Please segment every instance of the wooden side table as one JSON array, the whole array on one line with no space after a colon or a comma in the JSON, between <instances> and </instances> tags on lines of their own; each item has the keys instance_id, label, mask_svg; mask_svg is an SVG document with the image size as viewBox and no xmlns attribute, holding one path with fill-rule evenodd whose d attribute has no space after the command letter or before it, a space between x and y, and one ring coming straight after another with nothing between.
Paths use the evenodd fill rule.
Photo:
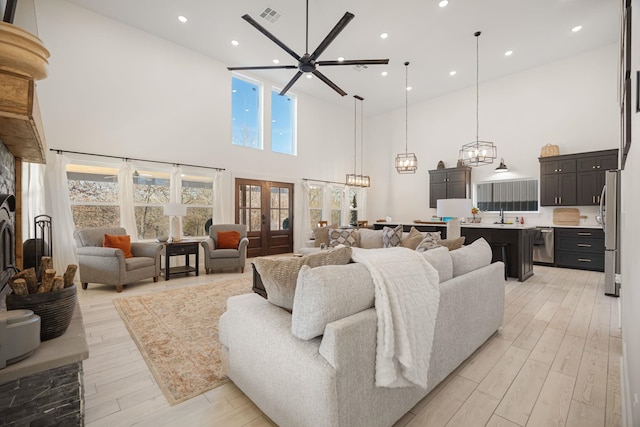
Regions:
<instances>
[{"instance_id":1,"label":"wooden side table","mask_svg":"<svg viewBox=\"0 0 640 427\"><path fill-rule=\"evenodd\" d=\"M165 268L164 270L165 280L168 281L171 275L180 273L187 274L194 272L197 277L199 274L199 241L181 241L177 242L165 243L162 252L165 257ZM185 258L185 265L182 266L170 267L170 258L174 256L179 256L184 254ZM195 255L195 267L190 266L190 255Z\"/></svg>"}]
</instances>

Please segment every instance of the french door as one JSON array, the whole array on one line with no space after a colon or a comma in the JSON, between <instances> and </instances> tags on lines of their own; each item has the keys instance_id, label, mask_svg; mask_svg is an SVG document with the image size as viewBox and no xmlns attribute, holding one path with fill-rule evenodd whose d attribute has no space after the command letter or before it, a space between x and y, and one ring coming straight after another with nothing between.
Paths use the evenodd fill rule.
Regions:
<instances>
[{"instance_id":1,"label":"french door","mask_svg":"<svg viewBox=\"0 0 640 427\"><path fill-rule=\"evenodd\" d=\"M251 257L280 254L293 252L293 201L293 184L286 183L236 178L235 183L235 223L247 225L249 243L246 256Z\"/></svg>"}]
</instances>

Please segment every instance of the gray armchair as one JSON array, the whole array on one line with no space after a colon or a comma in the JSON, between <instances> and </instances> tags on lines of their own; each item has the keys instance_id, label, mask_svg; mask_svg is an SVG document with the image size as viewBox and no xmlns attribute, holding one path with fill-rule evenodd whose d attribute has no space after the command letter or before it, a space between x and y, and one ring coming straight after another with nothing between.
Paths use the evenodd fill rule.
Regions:
<instances>
[{"instance_id":1,"label":"gray armchair","mask_svg":"<svg viewBox=\"0 0 640 427\"><path fill-rule=\"evenodd\" d=\"M132 258L125 258L124 253L121 249L102 247L103 239L105 234L116 235L127 235L125 229L118 227L101 227L95 228L76 229L74 233L79 261L80 279L83 289L87 289L89 283L101 283L115 286L117 292L121 292L125 284L153 277L154 282L157 282L161 271L161 261L160 261L162 245L154 243L131 242Z\"/></svg>"},{"instance_id":2,"label":"gray armchair","mask_svg":"<svg viewBox=\"0 0 640 427\"><path fill-rule=\"evenodd\" d=\"M207 274L214 270L218 270L228 268L240 268L241 272L244 272L246 257L246 251L249 241L247 237L247 225L229 224L212 225L209 229L209 237L200 243L204 249L205 270ZM217 235L218 231L238 231L240 234L240 241L237 249L217 249Z\"/></svg>"}]
</instances>

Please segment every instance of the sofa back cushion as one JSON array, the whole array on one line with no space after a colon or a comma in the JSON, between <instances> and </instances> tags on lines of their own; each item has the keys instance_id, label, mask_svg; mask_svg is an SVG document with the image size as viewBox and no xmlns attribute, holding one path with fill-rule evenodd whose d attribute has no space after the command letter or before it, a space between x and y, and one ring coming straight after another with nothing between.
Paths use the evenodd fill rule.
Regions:
<instances>
[{"instance_id":1,"label":"sofa back cushion","mask_svg":"<svg viewBox=\"0 0 640 427\"><path fill-rule=\"evenodd\" d=\"M453 265L450 251L446 247L442 246L422 252L423 257L438 271L440 283L450 280L453 276Z\"/></svg>"},{"instance_id":2,"label":"sofa back cushion","mask_svg":"<svg viewBox=\"0 0 640 427\"><path fill-rule=\"evenodd\" d=\"M346 247L330 250L325 250L312 254L301 257L279 258L256 258L255 264L256 269L260 275L268 296L268 301L273 304L283 308L289 311L293 310L293 303L299 270L303 265L307 265L312 268L327 265L336 265L347 264L351 258L351 248Z\"/></svg>"},{"instance_id":3,"label":"sofa back cushion","mask_svg":"<svg viewBox=\"0 0 640 427\"><path fill-rule=\"evenodd\" d=\"M352 315L374 306L374 285L367 268L363 264L353 263L345 265L330 265L314 268L303 266L299 272L293 305L292 320L292 334L300 339L309 340L324 334L324 329L327 324Z\"/></svg>"},{"instance_id":4,"label":"sofa back cushion","mask_svg":"<svg viewBox=\"0 0 640 427\"><path fill-rule=\"evenodd\" d=\"M360 239L360 247L366 249L383 248L383 230L374 230L363 228L359 229Z\"/></svg>"},{"instance_id":5,"label":"sofa back cushion","mask_svg":"<svg viewBox=\"0 0 640 427\"><path fill-rule=\"evenodd\" d=\"M454 250L450 252L453 265L453 278L462 275L490 264L492 257L492 251L490 246L484 238L480 238L472 243L459 249Z\"/></svg>"},{"instance_id":6,"label":"sofa back cushion","mask_svg":"<svg viewBox=\"0 0 640 427\"><path fill-rule=\"evenodd\" d=\"M74 236L78 247L103 247L104 234L115 235L125 235L127 234L124 228L120 227L96 227L94 228L86 228L76 229L74 232Z\"/></svg>"}]
</instances>

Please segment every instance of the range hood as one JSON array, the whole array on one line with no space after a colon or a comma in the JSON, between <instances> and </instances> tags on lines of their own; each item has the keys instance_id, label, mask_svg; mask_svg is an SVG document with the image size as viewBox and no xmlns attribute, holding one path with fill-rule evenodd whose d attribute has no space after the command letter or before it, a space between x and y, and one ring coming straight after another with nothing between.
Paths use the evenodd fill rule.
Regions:
<instances>
[{"instance_id":1,"label":"range hood","mask_svg":"<svg viewBox=\"0 0 640 427\"><path fill-rule=\"evenodd\" d=\"M49 52L43 45L39 38L9 23L0 22L0 88L0 139L14 156L28 162L39 163L45 163L46 155L46 145L40 113L35 88L35 80L44 79L47 75L46 68L48 64Z\"/></svg>"}]
</instances>

